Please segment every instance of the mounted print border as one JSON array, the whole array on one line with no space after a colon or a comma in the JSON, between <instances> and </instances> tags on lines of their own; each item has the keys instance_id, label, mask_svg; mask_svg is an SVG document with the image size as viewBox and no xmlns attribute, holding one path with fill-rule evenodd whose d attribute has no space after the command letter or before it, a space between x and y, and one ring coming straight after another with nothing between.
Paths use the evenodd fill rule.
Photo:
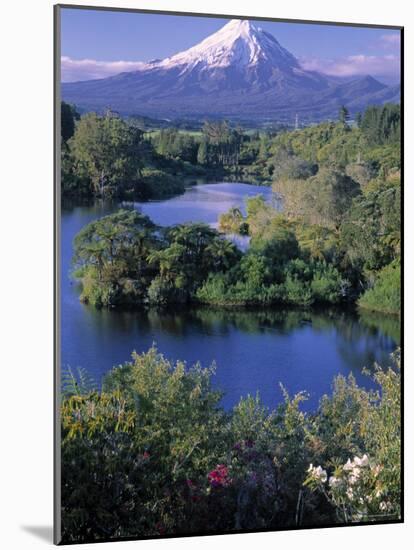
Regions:
<instances>
[{"instance_id":1,"label":"mounted print border","mask_svg":"<svg viewBox=\"0 0 414 550\"><path fill-rule=\"evenodd\" d=\"M403 230L404 132L404 28L392 26L57 4L54 9L55 261L55 372L54 543L67 544L397 523L404 522Z\"/></svg>"}]
</instances>

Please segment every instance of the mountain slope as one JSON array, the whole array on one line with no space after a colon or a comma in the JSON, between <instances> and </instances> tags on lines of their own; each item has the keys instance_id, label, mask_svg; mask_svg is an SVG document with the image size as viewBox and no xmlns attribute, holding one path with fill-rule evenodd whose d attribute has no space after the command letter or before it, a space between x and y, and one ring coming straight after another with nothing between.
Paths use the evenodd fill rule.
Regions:
<instances>
[{"instance_id":1,"label":"mountain slope","mask_svg":"<svg viewBox=\"0 0 414 550\"><path fill-rule=\"evenodd\" d=\"M319 73L302 69L297 59L289 52L270 34L246 20L232 20L221 29L193 47L165 59L144 63L139 70L97 80L62 84L62 98L87 110L102 110L109 107L123 114L137 114L160 117L230 116L236 118L264 118L291 119L295 112L300 112L305 119L314 120L336 115L339 105L344 103L354 108L377 102L382 103L388 88L371 77L358 78L350 82L339 83ZM395 89L391 95L396 96Z\"/></svg>"}]
</instances>

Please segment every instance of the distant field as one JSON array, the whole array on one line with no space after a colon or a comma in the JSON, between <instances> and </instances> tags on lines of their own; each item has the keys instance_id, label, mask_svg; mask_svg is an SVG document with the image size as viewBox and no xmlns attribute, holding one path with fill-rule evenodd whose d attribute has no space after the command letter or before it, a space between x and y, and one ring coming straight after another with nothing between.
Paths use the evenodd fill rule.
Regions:
<instances>
[{"instance_id":1,"label":"distant field","mask_svg":"<svg viewBox=\"0 0 414 550\"><path fill-rule=\"evenodd\" d=\"M200 130L192 130L178 129L179 134L185 134L191 136L195 138L201 138L204 133ZM260 135L266 133L263 128L248 128L243 130L244 134L248 135L252 135L258 132ZM162 129L166 128L160 128L156 129L145 129L146 134L148 134L152 137L158 136Z\"/></svg>"},{"instance_id":2,"label":"distant field","mask_svg":"<svg viewBox=\"0 0 414 550\"><path fill-rule=\"evenodd\" d=\"M186 130L178 129L178 133L190 135L194 137L201 137L202 135L202 131L200 130ZM146 133L150 134L154 137L160 133L161 129L148 129L150 130L146 130L145 129Z\"/></svg>"}]
</instances>

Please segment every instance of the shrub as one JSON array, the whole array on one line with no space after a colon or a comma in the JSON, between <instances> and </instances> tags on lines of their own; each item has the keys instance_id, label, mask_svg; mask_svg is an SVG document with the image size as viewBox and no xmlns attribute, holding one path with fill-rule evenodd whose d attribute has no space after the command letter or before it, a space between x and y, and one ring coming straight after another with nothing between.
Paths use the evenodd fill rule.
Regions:
<instances>
[{"instance_id":1,"label":"shrub","mask_svg":"<svg viewBox=\"0 0 414 550\"><path fill-rule=\"evenodd\" d=\"M385 313L399 314L401 309L401 273L399 261L395 261L380 271L372 287L365 292L361 297L357 303L362 307L374 311L381 311Z\"/></svg>"},{"instance_id":2,"label":"shrub","mask_svg":"<svg viewBox=\"0 0 414 550\"><path fill-rule=\"evenodd\" d=\"M198 364L189 368L183 362L171 363L153 347L146 353L132 355L132 361L113 369L105 378L101 391L97 391L84 373L80 371L80 381L74 381L73 372L65 381L61 410L62 428L62 506L63 538L64 542L87 542L116 537L222 532L232 530L269 528L309 524L313 525L400 518L400 383L398 354L392 358L394 362L387 370L377 367L374 377L381 391L369 393L357 386L354 379L338 377L335 382L333 395L322 399L319 409L312 414L302 413L300 405L307 395L301 392L291 398L283 388L284 400L276 410L270 411L260 402L260 396L243 398L231 412L225 413L220 407L221 394L211 387L213 368L204 369Z\"/></svg>"}]
</instances>

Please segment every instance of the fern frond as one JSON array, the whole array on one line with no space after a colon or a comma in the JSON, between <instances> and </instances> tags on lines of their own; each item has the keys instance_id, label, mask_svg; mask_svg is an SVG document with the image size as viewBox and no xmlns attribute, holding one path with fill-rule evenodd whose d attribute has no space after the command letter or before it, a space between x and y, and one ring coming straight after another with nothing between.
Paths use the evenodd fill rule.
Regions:
<instances>
[{"instance_id":1,"label":"fern frond","mask_svg":"<svg viewBox=\"0 0 414 550\"><path fill-rule=\"evenodd\" d=\"M66 397L77 395L86 395L95 391L97 387L95 381L89 374L85 368L77 367L75 373L69 365L67 368L62 371L61 381L62 387L62 394Z\"/></svg>"}]
</instances>

